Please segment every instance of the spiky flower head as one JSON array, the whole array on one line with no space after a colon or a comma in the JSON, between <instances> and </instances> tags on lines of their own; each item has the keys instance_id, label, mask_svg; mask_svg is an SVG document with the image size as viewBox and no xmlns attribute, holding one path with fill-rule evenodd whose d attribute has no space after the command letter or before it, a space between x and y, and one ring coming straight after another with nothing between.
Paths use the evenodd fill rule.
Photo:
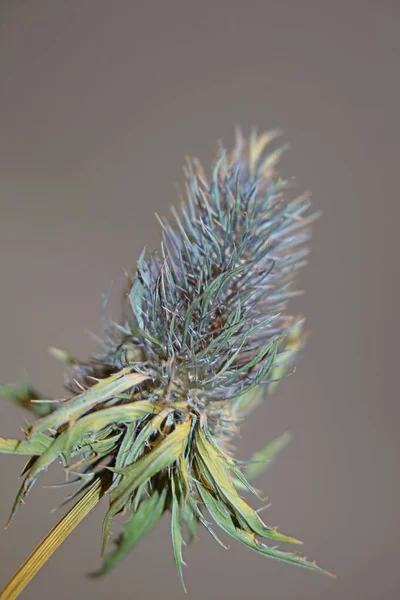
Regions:
<instances>
[{"instance_id":1,"label":"spiky flower head","mask_svg":"<svg viewBox=\"0 0 400 600\"><path fill-rule=\"evenodd\" d=\"M292 367L303 342L303 318L287 315L286 302L298 293L291 288L292 278L306 260L310 227L317 214L309 212L310 196L290 197L290 185L275 172L283 148L267 154L266 147L277 135L275 131L257 135L254 131L247 142L238 132L232 153L221 149L209 179L196 159L186 161L186 197L179 212L173 209L174 223L161 218L162 236L160 252L142 254L126 294L124 315L120 323L109 322L99 351L85 364L63 352L52 350L73 369L68 386L71 395L55 403L32 403L42 411L41 417L28 429L25 441L0 440L0 451L31 455L24 480L13 507L12 516L42 471L59 458L67 472L77 473L84 494L71 512L74 526L106 492L110 502L103 526L102 553L106 547L113 518L124 510L128 518L112 552L105 556L102 572L107 571L150 531L166 510L170 512L173 554L182 579L183 524L192 538L199 522L217 539L218 528L258 553L315 570L321 570L296 552L285 552L277 548L277 542L298 542L264 523L257 512L241 497L244 490L257 494L248 479L258 474L287 437L274 442L246 463L234 460L231 445L242 417L252 410ZM18 398L32 398L28 389L5 391ZM47 555L69 533L69 529L47 548ZM42 553L36 560L39 569Z\"/></svg>"}]
</instances>

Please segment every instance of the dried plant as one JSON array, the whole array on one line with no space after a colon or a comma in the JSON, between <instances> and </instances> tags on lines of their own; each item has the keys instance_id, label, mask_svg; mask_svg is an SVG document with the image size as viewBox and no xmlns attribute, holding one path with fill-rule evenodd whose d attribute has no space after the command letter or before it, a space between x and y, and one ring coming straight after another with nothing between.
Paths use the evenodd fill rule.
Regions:
<instances>
[{"instance_id":1,"label":"dried plant","mask_svg":"<svg viewBox=\"0 0 400 600\"><path fill-rule=\"evenodd\" d=\"M317 215L309 212L311 202L307 193L290 200L290 185L277 174L276 166L283 149L266 154L266 146L278 135L275 131L259 135L253 132L248 142L238 133L232 153L221 150L209 180L197 160L188 160L185 170L187 198L179 213L174 211L174 225L160 219L162 231L161 251L148 255L143 251L125 297L125 311L120 323L108 322L102 343L88 362L82 362L54 348L52 352L69 366L68 396L56 402L41 400L25 381L20 387L3 387L3 393L32 408L39 417L28 429L24 440L0 439L0 452L30 456L11 514L11 519L42 471L59 458L66 473L74 473L81 498L38 547L0 594L1 600L15 598L64 539L106 493L110 504L103 524L102 553L106 550L112 519L123 511L128 517L112 551L105 556L101 573L108 571L135 546L139 539L150 532L165 512L170 512L173 554L182 583L183 525L193 540L199 523L220 543L215 526L259 554L321 572L321 568L296 552L278 550L277 542L300 543L266 524L241 495L247 491L259 496L249 481L263 470L288 439L287 433L245 462L233 459L232 441L244 416L260 403L291 370L304 341L303 318L290 316L286 312L287 301L298 293L290 287L294 275L306 261L310 227Z\"/></svg>"}]
</instances>

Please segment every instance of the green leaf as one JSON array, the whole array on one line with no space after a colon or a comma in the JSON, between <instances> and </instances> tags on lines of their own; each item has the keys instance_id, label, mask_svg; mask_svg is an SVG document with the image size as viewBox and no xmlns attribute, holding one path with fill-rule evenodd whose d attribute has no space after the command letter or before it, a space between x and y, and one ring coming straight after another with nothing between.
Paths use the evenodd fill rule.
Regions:
<instances>
[{"instance_id":1,"label":"green leaf","mask_svg":"<svg viewBox=\"0 0 400 600\"><path fill-rule=\"evenodd\" d=\"M51 346L48 350L51 355L55 358L61 362L70 366L86 364L74 357L67 352L61 349Z\"/></svg>"},{"instance_id":2,"label":"green leaf","mask_svg":"<svg viewBox=\"0 0 400 600\"><path fill-rule=\"evenodd\" d=\"M129 521L123 527L120 535L117 541L117 548L104 557L102 569L96 574L100 575L104 574L113 568L135 547L139 540L151 532L161 517L165 509L167 493L166 488L160 494L156 489L152 493L150 497L143 499L140 503L136 512L132 512Z\"/></svg>"},{"instance_id":3,"label":"green leaf","mask_svg":"<svg viewBox=\"0 0 400 600\"><path fill-rule=\"evenodd\" d=\"M20 488L13 505L7 525L8 526L20 505L35 482L40 473L50 465L55 459L63 454L68 433L68 431L65 431L58 436L52 443L33 463L29 470L28 474Z\"/></svg>"},{"instance_id":4,"label":"green leaf","mask_svg":"<svg viewBox=\"0 0 400 600\"><path fill-rule=\"evenodd\" d=\"M211 515L216 522L224 531L237 540L260 554L268 556L277 560L287 562L332 576L332 574L320 568L313 562L308 561L298 553L290 552L283 552L274 547L270 547L261 543L256 539L255 535L241 528L236 526L231 516L206 488L199 484L197 485L201 497Z\"/></svg>"},{"instance_id":5,"label":"green leaf","mask_svg":"<svg viewBox=\"0 0 400 600\"><path fill-rule=\"evenodd\" d=\"M85 442L77 449L71 453L71 456L80 455L85 452L89 451L93 454L96 459L109 454L116 448L117 444L121 437L122 433L117 433L103 440L99 439L93 441L89 440ZM86 464L85 463L85 459L82 460L82 465ZM71 469L75 467L75 465L71 465ZM93 457L91 455L90 459Z\"/></svg>"},{"instance_id":6,"label":"green leaf","mask_svg":"<svg viewBox=\"0 0 400 600\"><path fill-rule=\"evenodd\" d=\"M282 436L278 437L271 442L263 449L255 453L251 458L248 465L245 468L245 476L249 479L255 478L263 472L266 468L270 466L277 455L289 442L291 439L290 433L286 432Z\"/></svg>"},{"instance_id":7,"label":"green leaf","mask_svg":"<svg viewBox=\"0 0 400 600\"><path fill-rule=\"evenodd\" d=\"M149 437L156 430L158 430L166 416L172 412L172 407L163 410L143 425L135 440L134 435L134 428L137 424L132 424L128 425L123 441L121 445L115 462L113 483L110 489L110 491L116 488L121 478L121 474L123 467L133 463L138 459L143 452ZM137 494L135 500L136 504L140 499Z\"/></svg>"},{"instance_id":8,"label":"green leaf","mask_svg":"<svg viewBox=\"0 0 400 600\"><path fill-rule=\"evenodd\" d=\"M47 403L37 403L32 401L40 398L38 393L29 383L25 376L22 376L19 383L12 385L0 384L0 396L13 401L25 408L29 409L37 416L42 417L48 414L54 410L54 405Z\"/></svg>"},{"instance_id":9,"label":"green leaf","mask_svg":"<svg viewBox=\"0 0 400 600\"><path fill-rule=\"evenodd\" d=\"M171 480L171 494L172 498L171 515L171 533L173 549L174 558L179 577L182 585L186 593L186 591L182 571L183 559L182 552L183 538L181 530L180 519L181 513L179 500L176 495L174 478L172 475Z\"/></svg>"},{"instance_id":10,"label":"green leaf","mask_svg":"<svg viewBox=\"0 0 400 600\"><path fill-rule=\"evenodd\" d=\"M65 452L68 455L75 446L82 440L83 436L91 432L93 435L109 425L121 423L125 424L134 422L144 416L157 412L161 410L160 406L148 401L138 401L128 404L123 404L96 411L81 418L67 430L68 436Z\"/></svg>"},{"instance_id":11,"label":"green leaf","mask_svg":"<svg viewBox=\"0 0 400 600\"><path fill-rule=\"evenodd\" d=\"M0 453L24 455L40 455L52 444L53 440L51 437L43 434L38 434L33 440L17 440L0 438Z\"/></svg>"},{"instance_id":12,"label":"green leaf","mask_svg":"<svg viewBox=\"0 0 400 600\"><path fill-rule=\"evenodd\" d=\"M261 403L265 396L265 386L260 385L237 397L233 402L232 409L239 419L247 415L255 409Z\"/></svg>"},{"instance_id":13,"label":"green leaf","mask_svg":"<svg viewBox=\"0 0 400 600\"><path fill-rule=\"evenodd\" d=\"M137 421L132 422L123 425L125 430L122 436L122 441L119 445L117 455L115 461L115 467L120 468L124 466L130 462L129 458L131 454L135 438L135 430L137 426ZM117 484L121 477L118 473L113 473L113 483L110 489L111 491Z\"/></svg>"},{"instance_id":14,"label":"green leaf","mask_svg":"<svg viewBox=\"0 0 400 600\"><path fill-rule=\"evenodd\" d=\"M207 440L200 428L196 436L196 441L198 452L196 456L196 463L200 470L202 476L210 487L214 490L216 495L224 502L233 513L243 528L248 529L263 537L274 540L292 543L301 543L300 541L280 533L274 528L268 527L261 519L257 512L248 505L238 494L229 476L228 465L219 454Z\"/></svg>"},{"instance_id":15,"label":"green leaf","mask_svg":"<svg viewBox=\"0 0 400 600\"><path fill-rule=\"evenodd\" d=\"M193 514L199 521L208 531L214 538L225 550L229 548L223 543L215 532L212 528L210 523L206 520L199 507L196 500L189 494L187 501L187 506L189 507Z\"/></svg>"},{"instance_id":16,"label":"green leaf","mask_svg":"<svg viewBox=\"0 0 400 600\"><path fill-rule=\"evenodd\" d=\"M132 367L128 367L107 378L100 381L84 392L75 397L64 402L59 408L49 415L37 421L32 428L30 436L33 436L36 432L59 427L69 422L73 422L93 407L135 386L149 378L148 376L130 372Z\"/></svg>"},{"instance_id":17,"label":"green leaf","mask_svg":"<svg viewBox=\"0 0 400 600\"><path fill-rule=\"evenodd\" d=\"M188 503L186 502L181 508L181 517L187 528L189 533L189 542L193 542L196 537L197 529L199 521L198 517L197 517Z\"/></svg>"},{"instance_id":18,"label":"green leaf","mask_svg":"<svg viewBox=\"0 0 400 600\"><path fill-rule=\"evenodd\" d=\"M71 429L67 429L57 436L41 455L36 460L31 467L18 493L12 509L9 521L10 522L17 510L41 472L49 466L57 457L61 457L64 463L67 464L72 451L87 433L99 431L112 423L122 421L124 423L135 420L144 415L161 409L150 402L142 401L101 410L80 419ZM31 441L36 439L38 435L37 432ZM88 439L84 443L88 445ZM92 441L96 441L95 437Z\"/></svg>"},{"instance_id":19,"label":"green leaf","mask_svg":"<svg viewBox=\"0 0 400 600\"><path fill-rule=\"evenodd\" d=\"M117 471L122 473L123 477L121 482L118 486L110 495L110 507L103 522L102 547L103 554L109 535L111 522L115 515L122 510L135 490L141 485L147 481L157 473L171 464L180 456L184 449L186 440L191 428L191 420L189 419L183 423L176 426L173 432L168 435L152 450L133 464Z\"/></svg>"},{"instance_id":20,"label":"green leaf","mask_svg":"<svg viewBox=\"0 0 400 600\"><path fill-rule=\"evenodd\" d=\"M145 445L148 439L153 432L159 430L160 427L165 418L171 413L173 409L172 407L168 407L157 414L149 421L144 426L135 440L134 444L131 450L123 464L123 466L132 463L138 459L145 449Z\"/></svg>"},{"instance_id":21,"label":"green leaf","mask_svg":"<svg viewBox=\"0 0 400 600\"><path fill-rule=\"evenodd\" d=\"M183 503L185 503L190 492L190 485L189 470L187 460L183 454L179 458L179 463L178 474L180 489L183 496Z\"/></svg>"},{"instance_id":22,"label":"green leaf","mask_svg":"<svg viewBox=\"0 0 400 600\"><path fill-rule=\"evenodd\" d=\"M231 479L233 484L236 489L247 490L259 498L259 494L251 485L245 476L240 469L236 467L235 461L220 447L214 438L210 433L206 424L203 429L205 437L207 441L216 451L220 456L234 476Z\"/></svg>"}]
</instances>

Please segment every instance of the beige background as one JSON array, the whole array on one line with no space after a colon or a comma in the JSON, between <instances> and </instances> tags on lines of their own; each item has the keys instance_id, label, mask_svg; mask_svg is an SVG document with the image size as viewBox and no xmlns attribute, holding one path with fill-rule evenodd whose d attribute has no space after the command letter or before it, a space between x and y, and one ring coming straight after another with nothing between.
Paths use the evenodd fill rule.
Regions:
<instances>
[{"instance_id":1,"label":"beige background","mask_svg":"<svg viewBox=\"0 0 400 600\"><path fill-rule=\"evenodd\" d=\"M312 262L299 281L308 293L293 308L306 311L313 336L297 371L244 425L238 451L242 458L287 428L295 435L292 444L259 483L273 503L267 514L268 522L305 541L306 554L339 574L336 581L259 557L234 543L226 553L203 531L198 542L185 550L187 584L192 599L394 599L399 597L399 498L398 457L399 407L397 387L389 381L398 373L394 288L398 275L399 77L399 5L395 0L265 1L140 2L116 0L0 0L0 319L1 341L0 380L14 381L23 368L46 395L62 393L62 369L46 352L51 343L85 357L93 346L84 329L99 332L100 299L111 280L115 281L114 317L118 315L118 291L123 269L132 267L143 245L157 246L159 230L153 212L166 213L175 196L174 183L182 180L181 167L185 153L198 154L208 167L219 137L231 145L234 125L283 128L293 147L283 162L285 172L313 191L316 206L325 212L314 233ZM92 582L84 574L97 566L103 505L74 533L24 594L24 598L124 598L147 599L184 597L174 570L167 520L107 579ZM58 517L48 512L64 497L61 490L44 490L39 483L9 530L0 532L0 580L3 584ZM1 456L0 516L5 521L16 490L23 459ZM0 405L0 434L17 436L24 414L4 401ZM41 482L57 482L61 471L55 467Z\"/></svg>"}]
</instances>

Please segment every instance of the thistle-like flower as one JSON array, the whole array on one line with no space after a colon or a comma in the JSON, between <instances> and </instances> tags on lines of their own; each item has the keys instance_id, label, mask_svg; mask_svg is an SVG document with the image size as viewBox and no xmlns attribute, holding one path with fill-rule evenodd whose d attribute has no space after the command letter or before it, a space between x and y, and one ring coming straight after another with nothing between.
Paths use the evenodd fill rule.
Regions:
<instances>
[{"instance_id":1,"label":"thistle-like flower","mask_svg":"<svg viewBox=\"0 0 400 600\"><path fill-rule=\"evenodd\" d=\"M39 411L39 418L27 431L24 441L0 439L0 452L30 455L24 474L25 478L14 502L12 517L43 470L59 458L66 472L77 474L79 500L54 529L0 594L0 599L15 598L48 557L105 493L110 503L103 525L102 554L105 550L113 517L125 511L127 519L112 551L105 556L101 573L110 569L150 531L165 512L170 512L173 555L182 580L183 525L192 540L200 523L223 545L217 534L218 528L260 554L318 571L322 570L297 553L278 550L277 542L299 543L266 524L242 497L245 490L258 495L248 480L260 473L277 450L287 441L287 435L273 442L246 463L233 459L232 442L242 418L276 387L278 381L291 370L304 339L302 318L287 315L286 302L298 293L290 289L293 276L306 261L310 227L317 214L309 213L310 201L307 193L290 200L288 182L279 177L275 169L283 149L265 154L265 147L278 135L275 131L258 136L254 131L248 142L238 133L232 153L221 150L209 180L197 160L188 160L186 167L186 199L179 212L173 210L174 224L159 218L162 230L161 251L148 255L143 251L125 297L125 313L120 323L107 323L104 339L97 353L84 363L57 349L52 352L69 365L68 396L57 402L38 400L39 396L26 384L21 388L2 388L4 393Z\"/></svg>"}]
</instances>

